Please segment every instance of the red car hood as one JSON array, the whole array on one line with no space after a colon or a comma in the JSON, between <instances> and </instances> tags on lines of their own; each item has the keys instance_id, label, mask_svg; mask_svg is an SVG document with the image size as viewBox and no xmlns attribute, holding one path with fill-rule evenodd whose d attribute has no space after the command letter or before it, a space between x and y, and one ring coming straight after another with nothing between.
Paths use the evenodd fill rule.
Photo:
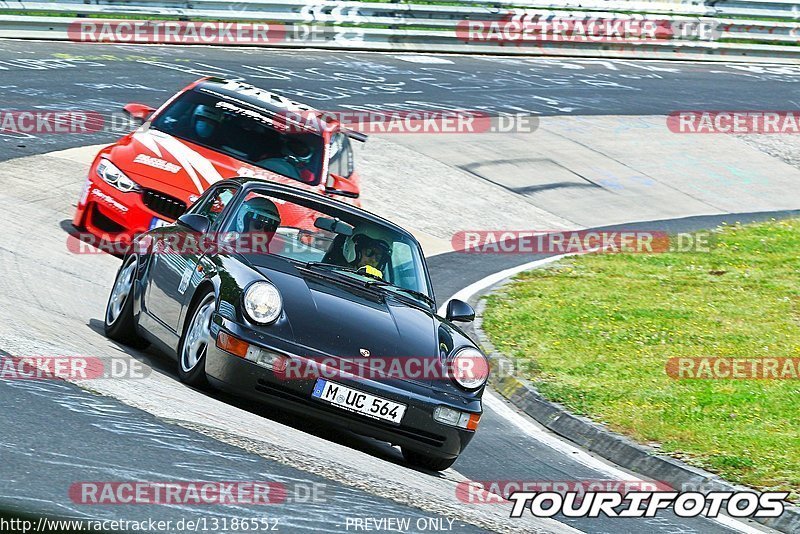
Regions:
<instances>
[{"instance_id":1,"label":"red car hood","mask_svg":"<svg viewBox=\"0 0 800 534\"><path fill-rule=\"evenodd\" d=\"M124 172L146 177L152 181L162 183L186 192L186 196L198 196L212 184L220 180L238 176L259 177L275 182L311 189L314 187L249 164L221 153L159 131L150 129L146 131L138 130L125 138L112 148L109 155L113 163ZM148 188L156 184L141 184Z\"/></svg>"}]
</instances>

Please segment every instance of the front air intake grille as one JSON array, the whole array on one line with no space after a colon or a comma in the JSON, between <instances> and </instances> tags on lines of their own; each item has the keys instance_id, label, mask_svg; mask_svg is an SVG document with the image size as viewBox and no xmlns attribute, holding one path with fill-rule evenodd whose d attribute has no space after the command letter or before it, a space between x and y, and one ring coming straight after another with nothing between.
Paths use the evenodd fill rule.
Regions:
<instances>
[{"instance_id":1,"label":"front air intake grille","mask_svg":"<svg viewBox=\"0 0 800 534\"><path fill-rule=\"evenodd\" d=\"M146 189L142 194L143 202L146 207L167 219L174 220L184 214L187 209L187 205L184 201L157 191Z\"/></svg>"},{"instance_id":2,"label":"front air intake grille","mask_svg":"<svg viewBox=\"0 0 800 534\"><path fill-rule=\"evenodd\" d=\"M95 208L91 210L90 216L91 224L100 231L112 234L117 234L122 232L126 229L119 224L102 214L98 209Z\"/></svg>"}]
</instances>

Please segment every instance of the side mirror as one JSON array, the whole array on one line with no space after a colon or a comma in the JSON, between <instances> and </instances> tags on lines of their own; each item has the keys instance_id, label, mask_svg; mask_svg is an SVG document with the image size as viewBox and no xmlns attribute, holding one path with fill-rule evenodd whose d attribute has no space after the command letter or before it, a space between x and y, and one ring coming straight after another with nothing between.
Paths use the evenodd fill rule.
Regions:
<instances>
[{"instance_id":1,"label":"side mirror","mask_svg":"<svg viewBox=\"0 0 800 534\"><path fill-rule=\"evenodd\" d=\"M475 310L467 303L457 299L453 299L448 302L446 310L446 320L453 322L470 322L474 320L475 316Z\"/></svg>"},{"instance_id":2,"label":"side mirror","mask_svg":"<svg viewBox=\"0 0 800 534\"><path fill-rule=\"evenodd\" d=\"M123 107L123 110L130 116L135 119L139 120L143 122L155 111L155 108L150 107L146 105L137 103L129 103Z\"/></svg>"},{"instance_id":3,"label":"side mirror","mask_svg":"<svg viewBox=\"0 0 800 534\"><path fill-rule=\"evenodd\" d=\"M177 224L188 229L201 234L205 234L210 227L211 221L205 216L197 214L184 214L177 219Z\"/></svg>"},{"instance_id":4,"label":"side mirror","mask_svg":"<svg viewBox=\"0 0 800 534\"><path fill-rule=\"evenodd\" d=\"M325 193L329 195L337 195L352 198L358 198L360 195L354 183L338 175L330 174L328 182L325 188Z\"/></svg>"}]
</instances>

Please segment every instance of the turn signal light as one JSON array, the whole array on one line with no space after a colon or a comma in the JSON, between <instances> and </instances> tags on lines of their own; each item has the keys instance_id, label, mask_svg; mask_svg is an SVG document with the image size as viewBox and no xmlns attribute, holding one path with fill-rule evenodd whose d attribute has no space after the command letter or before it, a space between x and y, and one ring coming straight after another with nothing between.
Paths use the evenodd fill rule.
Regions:
<instances>
[{"instance_id":1,"label":"turn signal light","mask_svg":"<svg viewBox=\"0 0 800 534\"><path fill-rule=\"evenodd\" d=\"M481 416L480 414L469 414L469 417L466 423L465 428L469 430L475 431L477 429Z\"/></svg>"},{"instance_id":2,"label":"turn signal light","mask_svg":"<svg viewBox=\"0 0 800 534\"><path fill-rule=\"evenodd\" d=\"M247 354L249 347L248 343L233 336L223 331L220 331L216 341L216 346L222 350L240 357L244 359Z\"/></svg>"},{"instance_id":3,"label":"turn signal light","mask_svg":"<svg viewBox=\"0 0 800 534\"><path fill-rule=\"evenodd\" d=\"M221 330L216 338L216 346L224 351L253 362L259 365L281 372L285 371L287 363L287 357L273 352L267 349L252 345Z\"/></svg>"},{"instance_id":4,"label":"turn signal light","mask_svg":"<svg viewBox=\"0 0 800 534\"><path fill-rule=\"evenodd\" d=\"M461 412L451 408L443 406L438 406L434 411L433 417L437 421L441 423L462 428L473 431L477 429L481 415L472 413Z\"/></svg>"}]
</instances>

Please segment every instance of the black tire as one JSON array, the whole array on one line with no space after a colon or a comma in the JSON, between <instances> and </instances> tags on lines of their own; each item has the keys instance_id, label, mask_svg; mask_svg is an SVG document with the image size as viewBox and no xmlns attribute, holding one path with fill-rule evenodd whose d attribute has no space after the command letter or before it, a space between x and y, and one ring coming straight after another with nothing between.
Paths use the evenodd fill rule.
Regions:
<instances>
[{"instance_id":1,"label":"black tire","mask_svg":"<svg viewBox=\"0 0 800 534\"><path fill-rule=\"evenodd\" d=\"M457 458L446 459L438 457L431 456L402 446L401 449L403 456L407 462L414 466L433 471L444 471L453 465Z\"/></svg>"},{"instance_id":2,"label":"black tire","mask_svg":"<svg viewBox=\"0 0 800 534\"><path fill-rule=\"evenodd\" d=\"M133 289L138 268L138 258L135 254L125 259L117 273L107 305L104 320L104 331L106 336L111 339L136 348L144 348L149 344L139 336L136 330L136 324L133 312ZM125 280L120 279L125 276Z\"/></svg>"},{"instance_id":3,"label":"black tire","mask_svg":"<svg viewBox=\"0 0 800 534\"><path fill-rule=\"evenodd\" d=\"M178 372L180 380L190 386L205 389L209 387L205 371L205 364L207 348L212 341L209 330L210 330L211 313L207 313L208 307L213 313L215 306L215 297L213 291L207 290L198 297L187 315L188 319L185 324L178 348ZM192 337L195 328L205 328L205 339ZM196 326L196 322L203 323Z\"/></svg>"}]
</instances>

